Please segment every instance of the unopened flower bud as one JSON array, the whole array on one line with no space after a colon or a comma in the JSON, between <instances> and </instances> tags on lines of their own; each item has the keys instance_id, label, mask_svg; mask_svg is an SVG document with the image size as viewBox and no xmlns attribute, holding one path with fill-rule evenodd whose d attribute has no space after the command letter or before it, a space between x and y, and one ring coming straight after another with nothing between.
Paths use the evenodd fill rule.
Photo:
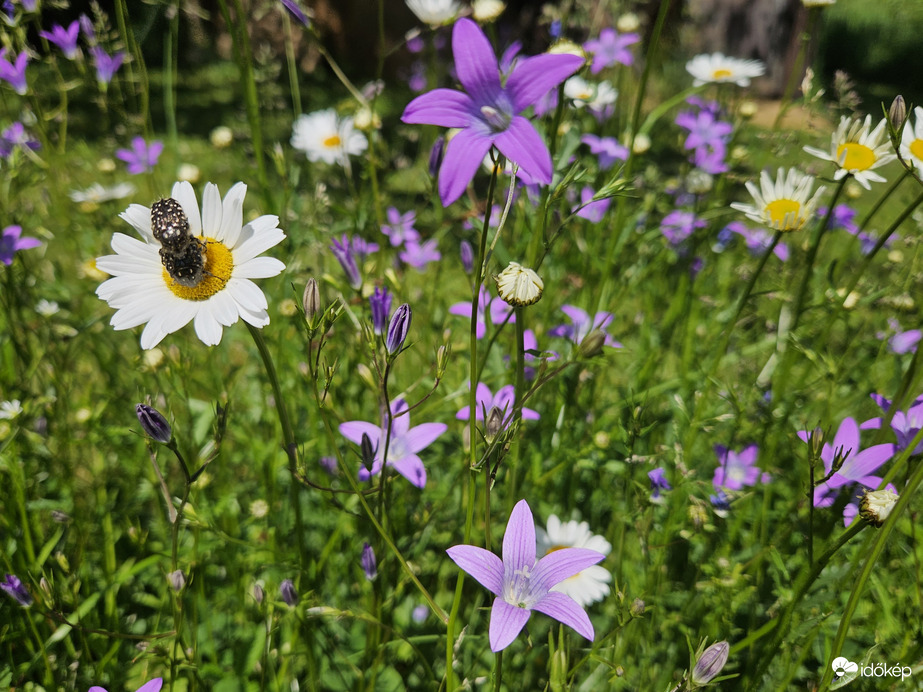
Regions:
<instances>
[{"instance_id":1,"label":"unopened flower bud","mask_svg":"<svg viewBox=\"0 0 923 692\"><path fill-rule=\"evenodd\" d=\"M372 473L376 452L370 438L367 434L363 433L360 444L360 451L362 463L365 469L370 473Z\"/></svg>"},{"instance_id":2,"label":"unopened flower bud","mask_svg":"<svg viewBox=\"0 0 923 692\"><path fill-rule=\"evenodd\" d=\"M473 248L470 242L466 240L462 240L460 244L460 252L462 264L465 272L469 274L472 272L474 264L474 253Z\"/></svg>"},{"instance_id":3,"label":"unopened flower bud","mask_svg":"<svg viewBox=\"0 0 923 692\"><path fill-rule=\"evenodd\" d=\"M543 281L534 270L511 261L508 266L497 276L496 280L499 297L513 307L522 307L532 305L541 299L544 286Z\"/></svg>"},{"instance_id":4,"label":"unopened flower bud","mask_svg":"<svg viewBox=\"0 0 923 692\"><path fill-rule=\"evenodd\" d=\"M366 577L370 581L374 580L377 576L377 560L372 546L368 543L364 543L360 562Z\"/></svg>"},{"instance_id":5,"label":"unopened flower bud","mask_svg":"<svg viewBox=\"0 0 923 692\"><path fill-rule=\"evenodd\" d=\"M900 135L907 117L907 111L906 104L902 95L897 95L893 101L888 112L888 116L889 122L896 135Z\"/></svg>"},{"instance_id":6,"label":"unopened flower bud","mask_svg":"<svg viewBox=\"0 0 923 692\"><path fill-rule=\"evenodd\" d=\"M172 437L172 431L170 426L165 417L158 411L152 407L142 403L136 404L136 413L139 420L145 433L153 439L164 444L168 444Z\"/></svg>"},{"instance_id":7,"label":"unopened flower bud","mask_svg":"<svg viewBox=\"0 0 923 692\"><path fill-rule=\"evenodd\" d=\"M33 603L33 598L17 576L11 574L7 574L5 580L0 583L0 588L16 601L20 606L27 607Z\"/></svg>"},{"instance_id":8,"label":"unopened flower bud","mask_svg":"<svg viewBox=\"0 0 923 692\"><path fill-rule=\"evenodd\" d=\"M258 582L253 585L252 589L252 593L253 597L257 604L262 604L265 594L263 587L261 583Z\"/></svg>"},{"instance_id":9,"label":"unopened flower bud","mask_svg":"<svg viewBox=\"0 0 923 692\"><path fill-rule=\"evenodd\" d=\"M380 335L385 332L391 305L392 297L387 288L383 288L376 286L373 293L369 298L371 310L373 330L375 335Z\"/></svg>"},{"instance_id":10,"label":"unopened flower bud","mask_svg":"<svg viewBox=\"0 0 923 692\"><path fill-rule=\"evenodd\" d=\"M632 617L641 617L645 613L646 607L646 602L639 598L635 598L632 603L630 607L629 611Z\"/></svg>"},{"instance_id":11,"label":"unopened flower bud","mask_svg":"<svg viewBox=\"0 0 923 692\"><path fill-rule=\"evenodd\" d=\"M434 142L430 153L429 162L429 171L431 176L435 178L437 176L442 163L445 149L445 135L440 135Z\"/></svg>"},{"instance_id":12,"label":"unopened flower bud","mask_svg":"<svg viewBox=\"0 0 923 692\"><path fill-rule=\"evenodd\" d=\"M699 657L696 663L691 676L691 683L693 687L705 685L717 676L723 668L727 661L729 653L729 645L727 641L722 641L709 646Z\"/></svg>"},{"instance_id":13,"label":"unopened flower bud","mask_svg":"<svg viewBox=\"0 0 923 692\"><path fill-rule=\"evenodd\" d=\"M290 606L295 606L298 601L298 596L292 581L291 579L284 579L280 585L280 594L283 601Z\"/></svg>"},{"instance_id":14,"label":"unopened flower bud","mask_svg":"<svg viewBox=\"0 0 923 692\"><path fill-rule=\"evenodd\" d=\"M503 413L498 407L494 406L488 412L485 425L485 434L488 440L493 440L502 429L503 425Z\"/></svg>"},{"instance_id":15,"label":"unopened flower bud","mask_svg":"<svg viewBox=\"0 0 923 692\"><path fill-rule=\"evenodd\" d=\"M320 312L321 308L321 304L318 284L315 278L312 277L308 279L305 287L303 297L303 306L306 319L310 325L314 325L315 319Z\"/></svg>"},{"instance_id":16,"label":"unopened flower bud","mask_svg":"<svg viewBox=\"0 0 923 692\"><path fill-rule=\"evenodd\" d=\"M386 340L386 349L390 355L395 355L402 349L406 340L412 320L412 312L408 304L404 303L397 308L392 316L388 329Z\"/></svg>"},{"instance_id":17,"label":"unopened flower bud","mask_svg":"<svg viewBox=\"0 0 923 692\"><path fill-rule=\"evenodd\" d=\"M168 580L174 592L180 592L186 584L185 574L180 570L175 570L168 575Z\"/></svg>"},{"instance_id":18,"label":"unopened flower bud","mask_svg":"<svg viewBox=\"0 0 923 692\"><path fill-rule=\"evenodd\" d=\"M869 491L865 494L860 502L859 508L860 516L874 526L879 528L885 522L899 498L898 494L889 488L886 488L881 490Z\"/></svg>"},{"instance_id":19,"label":"unopened flower bud","mask_svg":"<svg viewBox=\"0 0 923 692\"><path fill-rule=\"evenodd\" d=\"M582 341L578 348L578 353L580 357L587 358L593 357L601 353L606 340L606 333L599 329L593 329Z\"/></svg>"},{"instance_id":20,"label":"unopened flower bud","mask_svg":"<svg viewBox=\"0 0 923 692\"><path fill-rule=\"evenodd\" d=\"M444 377L448 364L450 349L450 345L444 344L437 349L436 358L436 379L440 380Z\"/></svg>"}]
</instances>

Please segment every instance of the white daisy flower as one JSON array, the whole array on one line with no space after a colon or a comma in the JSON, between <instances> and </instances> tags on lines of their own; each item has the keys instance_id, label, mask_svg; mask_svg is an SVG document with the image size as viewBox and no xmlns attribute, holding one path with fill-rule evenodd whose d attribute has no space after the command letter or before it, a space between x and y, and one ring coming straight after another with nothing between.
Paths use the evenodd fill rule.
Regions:
<instances>
[{"instance_id":1,"label":"white daisy flower","mask_svg":"<svg viewBox=\"0 0 923 692\"><path fill-rule=\"evenodd\" d=\"M474 0L472 3L472 16L476 21L484 23L491 22L497 19L506 8L505 3L500 0Z\"/></svg>"},{"instance_id":2,"label":"white daisy flower","mask_svg":"<svg viewBox=\"0 0 923 692\"><path fill-rule=\"evenodd\" d=\"M0 402L0 420L12 420L19 416L23 411L23 410L20 400L16 399L13 400Z\"/></svg>"},{"instance_id":3,"label":"white daisy flower","mask_svg":"<svg viewBox=\"0 0 923 692\"><path fill-rule=\"evenodd\" d=\"M594 535L586 522L570 521L563 523L554 515L550 515L547 522L547 531L536 526L537 554L539 558L556 550L573 547L591 549L607 556L611 550L611 544L601 536ZM594 565L555 585L551 590L561 592L575 600L582 608L604 599L610 592L611 574L604 568L598 565Z\"/></svg>"},{"instance_id":4,"label":"white daisy flower","mask_svg":"<svg viewBox=\"0 0 923 692\"><path fill-rule=\"evenodd\" d=\"M793 168L786 170L779 168L775 182L765 169L761 174L759 190L752 181L746 183L746 187L754 199L755 205L732 203L731 207L742 212L750 219L778 231L793 231L801 229L814 215L820 197L826 189L822 186L811 196L814 178Z\"/></svg>"},{"instance_id":5,"label":"white daisy flower","mask_svg":"<svg viewBox=\"0 0 923 692\"><path fill-rule=\"evenodd\" d=\"M831 137L831 146L829 151L807 146L803 147L805 152L837 164L838 168L834 176L835 181L851 174L859 184L868 190L871 182L885 182L887 179L872 171L895 159L886 132L886 120L882 119L875 128L871 131L871 115L867 115L863 122L843 116L836 130Z\"/></svg>"},{"instance_id":6,"label":"white daisy flower","mask_svg":"<svg viewBox=\"0 0 923 692\"><path fill-rule=\"evenodd\" d=\"M540 300L543 290L543 281L536 272L515 262L511 262L496 278L498 293L501 299L510 305L520 307L532 305Z\"/></svg>"},{"instance_id":7,"label":"white daisy flower","mask_svg":"<svg viewBox=\"0 0 923 692\"><path fill-rule=\"evenodd\" d=\"M723 83L732 82L742 87L749 86L751 78L763 75L765 71L765 65L759 60L745 60L725 56L721 53L697 55L686 64L686 69L694 78L693 85L698 86L708 83Z\"/></svg>"},{"instance_id":8,"label":"white daisy flower","mask_svg":"<svg viewBox=\"0 0 923 692\"><path fill-rule=\"evenodd\" d=\"M339 118L333 108L308 114L301 115L295 120L291 142L292 147L305 153L309 161L322 161L328 163L339 163L346 166L349 155L359 155L367 149L367 139L362 133L355 130L353 118L349 117Z\"/></svg>"},{"instance_id":9,"label":"white daisy flower","mask_svg":"<svg viewBox=\"0 0 923 692\"><path fill-rule=\"evenodd\" d=\"M68 195L73 202L80 203L101 203L107 201L125 198L133 194L136 190L134 185L126 182L107 187L105 187L98 183L93 183L90 187L85 190L72 190Z\"/></svg>"},{"instance_id":10,"label":"white daisy flower","mask_svg":"<svg viewBox=\"0 0 923 692\"><path fill-rule=\"evenodd\" d=\"M586 106L594 110L602 110L608 105L614 104L617 98L618 92L609 82L603 80L596 84L590 83L577 75L566 80L564 84L564 95L573 100L576 107L581 108Z\"/></svg>"},{"instance_id":11,"label":"white daisy flower","mask_svg":"<svg viewBox=\"0 0 923 692\"><path fill-rule=\"evenodd\" d=\"M406 0L406 5L417 17L422 22L433 27L440 26L451 22L462 12L462 5L456 0Z\"/></svg>"},{"instance_id":12,"label":"white daisy flower","mask_svg":"<svg viewBox=\"0 0 923 692\"><path fill-rule=\"evenodd\" d=\"M187 182L176 182L171 193L187 218L189 233L199 238L204 248L202 277L192 286L187 278L181 283L168 273L160 254L162 246L152 235L151 208L133 204L119 216L134 227L142 241L118 232L113 235L112 246L116 254L98 258L96 266L114 277L100 285L95 293L117 311L109 322L118 331L146 324L141 336L141 345L145 350L154 347L166 336L193 321L197 337L207 345L217 345L221 340L223 327L232 325L242 318L251 325L261 328L269 323L266 297L251 280L276 276L286 267L280 260L258 256L286 238L275 215L263 215L244 225L241 213L247 185L236 183L222 200L216 184L205 185L201 215L193 187Z\"/></svg>"},{"instance_id":13,"label":"white daisy flower","mask_svg":"<svg viewBox=\"0 0 923 692\"><path fill-rule=\"evenodd\" d=\"M923 176L923 107L918 106L913 109L914 118L913 125L908 121L904 128L902 135L902 140L900 148L901 155L905 161L910 162L917 168L919 174Z\"/></svg>"}]
</instances>

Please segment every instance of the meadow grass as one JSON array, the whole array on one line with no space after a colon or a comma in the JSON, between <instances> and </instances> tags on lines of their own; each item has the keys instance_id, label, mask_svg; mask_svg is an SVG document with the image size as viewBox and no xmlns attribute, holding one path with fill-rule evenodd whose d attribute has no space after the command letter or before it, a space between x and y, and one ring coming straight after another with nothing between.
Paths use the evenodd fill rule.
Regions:
<instances>
[{"instance_id":1,"label":"meadow grass","mask_svg":"<svg viewBox=\"0 0 923 692\"><path fill-rule=\"evenodd\" d=\"M239 2L218 3L234 44L234 59L181 70L169 49L163 66L146 64L137 39L152 25L118 1L112 17L96 12L82 27L74 61L36 33L53 23L28 3L15 4L2 39L7 61L30 49L23 90L9 71L0 84L0 218L9 263L0 264L0 547L6 595L0 602L0 686L26 690L134 689L158 677L169 690L688 690L707 683L726 690L834 689L836 658L899 672L852 682L857 689L909 689L920 668L921 565L915 526L923 379L914 341L918 307L922 130L904 160L887 162L901 136L899 117L867 149L874 161L834 180L838 165L804 152L805 145L827 150L842 111L808 93L798 105L809 117L805 129L757 127L747 89L730 82L693 87L685 56L666 54L658 42L627 44L628 58L578 72L593 88L586 100L555 86L558 102L524 109L553 156L554 181L528 187L511 179L496 148L458 200L446 205L429 165L431 148L446 128L400 120L414 96L438 87L455 89L452 21L388 49L412 62L422 83L354 84L325 51L323 37L272 2L289 40L296 35L321 51L328 79L302 75L292 59L251 46ZM182 193L187 179L201 204L209 181L224 195L240 180L249 185L241 222L286 233L263 252L286 266L257 272L267 311L237 301L215 337L184 323L146 344L140 328L113 330L115 308L97 297L116 233L140 237L119 214ZM511 514L525 499L551 556L588 530L576 547L604 552L603 571L569 580L592 625L593 641L538 611L503 650L492 651L495 596L445 552L467 544L500 555ZM754 204L744 184L791 166L815 177L806 196L779 190L792 215L755 208L760 225L729 203ZM512 262L537 270L541 300L514 308L499 298L495 278ZM598 38L617 18L578 2L555 31L565 38ZM290 142L298 115L328 109L337 129ZM584 135L615 138L625 148L610 165L589 150ZM215 305L170 291L154 315ZM96 72L98 48L127 58L108 82ZM117 156L137 136L144 140L136 175ZM495 395L508 385L505 410L476 397L479 383ZM155 289L177 285L154 251ZM370 295L387 287L392 303L374 320ZM683 111L699 119L700 146L676 120ZM395 245L393 209L416 217ZM620 90L615 104L599 102L603 78ZM98 182L112 199L73 197ZM165 46L178 20L162 5ZM17 249L13 225L41 245ZM330 246L348 236L343 269ZM889 482L897 493L858 502ZM480 110L495 135L509 125ZM861 452L849 426L879 417L861 430ZM206 252L234 243L217 233ZM379 245L362 257L353 239ZM474 296L486 320L468 317ZM871 170L887 181L857 184ZM893 402L884 413L870 394ZM317 281L317 305L304 289Z\"/></svg>"}]
</instances>

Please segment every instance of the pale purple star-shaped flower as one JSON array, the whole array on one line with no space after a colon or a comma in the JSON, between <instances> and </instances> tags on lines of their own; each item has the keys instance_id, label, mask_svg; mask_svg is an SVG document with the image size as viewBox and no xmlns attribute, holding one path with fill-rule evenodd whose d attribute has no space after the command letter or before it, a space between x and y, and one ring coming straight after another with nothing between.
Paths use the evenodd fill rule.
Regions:
<instances>
[{"instance_id":1,"label":"pale purple star-shaped flower","mask_svg":"<svg viewBox=\"0 0 923 692\"><path fill-rule=\"evenodd\" d=\"M573 208L576 215L587 220L595 223L601 221L608 210L611 203L611 198L606 198L595 201L591 201L595 193L592 188L587 186L582 189L581 194L581 204Z\"/></svg>"},{"instance_id":2,"label":"pale purple star-shaped flower","mask_svg":"<svg viewBox=\"0 0 923 692\"><path fill-rule=\"evenodd\" d=\"M105 85L109 84L121 65L125 56L124 52L120 51L111 56L103 49L97 45L89 49L93 57L99 83Z\"/></svg>"},{"instance_id":3,"label":"pale purple star-shaped flower","mask_svg":"<svg viewBox=\"0 0 923 692\"><path fill-rule=\"evenodd\" d=\"M695 167L711 175L717 175L721 173L727 172L729 168L725 160L726 153L726 148L724 144L716 141L713 147L700 147L695 149L691 161Z\"/></svg>"},{"instance_id":4,"label":"pale purple star-shaped flower","mask_svg":"<svg viewBox=\"0 0 923 692\"><path fill-rule=\"evenodd\" d=\"M131 149L117 149L116 157L126 163L128 174L139 174L152 171L157 162L164 147L163 142L154 139L149 146L143 137L137 136L132 140Z\"/></svg>"},{"instance_id":5,"label":"pale purple star-shaped flower","mask_svg":"<svg viewBox=\"0 0 923 692\"><path fill-rule=\"evenodd\" d=\"M419 241L420 237L419 233L413 228L416 218L416 211L409 211L403 214L393 207L389 207L387 211L388 223L381 226L381 231L388 237L390 242L393 247L397 247L402 245L408 241Z\"/></svg>"},{"instance_id":6,"label":"pale purple star-shaped flower","mask_svg":"<svg viewBox=\"0 0 923 692\"><path fill-rule=\"evenodd\" d=\"M606 28L601 31L598 39L590 40L584 43L583 48L594 56L590 72L596 74L606 68L617 64L632 65L634 57L627 47L640 41L640 36L635 33L620 34L612 28Z\"/></svg>"},{"instance_id":7,"label":"pale purple star-shaped flower","mask_svg":"<svg viewBox=\"0 0 923 692\"><path fill-rule=\"evenodd\" d=\"M714 449L720 464L716 469L713 478L713 485L718 491L722 488L733 490L741 490L745 487L755 485L759 482L761 473L759 468L755 464L758 453L757 445L751 444L738 453L721 445L715 445Z\"/></svg>"},{"instance_id":8,"label":"pale purple star-shaped flower","mask_svg":"<svg viewBox=\"0 0 923 692\"><path fill-rule=\"evenodd\" d=\"M381 425L360 421L343 422L339 427L341 434L353 443L361 444L363 434L368 436L375 451L374 461L371 471L363 467L359 472L359 480L365 481L381 472L387 442L386 465L393 468L415 486L421 488L425 487L427 476L425 468L418 453L427 447L446 431L447 427L444 423L426 423L410 428L409 406L403 399L398 399L391 403L392 421L389 440L386 429L387 419L383 418Z\"/></svg>"},{"instance_id":9,"label":"pale purple star-shaped flower","mask_svg":"<svg viewBox=\"0 0 923 692\"><path fill-rule=\"evenodd\" d=\"M350 240L352 251L356 254L357 261L364 262L366 258L380 249L378 244L370 241L367 241L360 236L356 235Z\"/></svg>"},{"instance_id":10,"label":"pale purple star-shaped flower","mask_svg":"<svg viewBox=\"0 0 923 692\"><path fill-rule=\"evenodd\" d=\"M482 339L486 332L486 316L489 312L492 325L499 325L504 323L509 315L509 323L515 323L515 315L511 315L512 307L498 296L491 300L487 287L482 286L479 293L476 329L476 339ZM472 302L459 302L450 306L449 310L450 314L466 317L470 320L472 315Z\"/></svg>"},{"instance_id":11,"label":"pale purple star-shaped flower","mask_svg":"<svg viewBox=\"0 0 923 692\"><path fill-rule=\"evenodd\" d=\"M5 592L21 606L26 607L30 606L33 602L33 598L17 576L12 574L6 574L5 579L0 584L0 590Z\"/></svg>"},{"instance_id":12,"label":"pale purple star-shaped flower","mask_svg":"<svg viewBox=\"0 0 923 692\"><path fill-rule=\"evenodd\" d=\"M37 247L42 244L37 238L27 237L21 237L22 228L17 225L12 225L4 228L0 240L0 261L7 265L11 265L15 254L19 251Z\"/></svg>"},{"instance_id":13,"label":"pale purple star-shaped flower","mask_svg":"<svg viewBox=\"0 0 923 692\"><path fill-rule=\"evenodd\" d=\"M603 311L597 312L592 320L587 312L576 306L566 304L561 307L561 311L571 320L572 324L568 325L560 325L548 331L548 336L561 337L571 340L574 344L580 344L591 331L598 329L606 332L614 317L611 313ZM622 348L622 344L614 340L607 332L604 345L615 348Z\"/></svg>"},{"instance_id":14,"label":"pale purple star-shaped flower","mask_svg":"<svg viewBox=\"0 0 923 692\"><path fill-rule=\"evenodd\" d=\"M907 411L896 411L891 421L891 426L896 435L897 443L897 451L902 451L906 449L923 426L923 394L911 404ZM892 402L876 393L870 396L882 409L886 414L890 409ZM882 417L877 417L864 422L860 425L860 429L880 429L882 422ZM923 453L923 441L915 449L914 454Z\"/></svg>"},{"instance_id":15,"label":"pale purple star-shaped flower","mask_svg":"<svg viewBox=\"0 0 923 692\"><path fill-rule=\"evenodd\" d=\"M859 227L854 221L857 211L848 205L840 204L834 207L829 223L829 229L840 229L845 230L853 235L857 235L860 231ZM821 219L826 218L829 207L822 206L817 208L816 215Z\"/></svg>"},{"instance_id":16,"label":"pale purple star-shaped flower","mask_svg":"<svg viewBox=\"0 0 923 692\"><path fill-rule=\"evenodd\" d=\"M715 142L725 143L734 128L731 124L723 121L719 121L711 111L703 110L696 113L689 111L681 112L675 120L676 124L690 132L684 143L684 148L688 150L714 146Z\"/></svg>"},{"instance_id":17,"label":"pale purple star-shaped flower","mask_svg":"<svg viewBox=\"0 0 923 692\"><path fill-rule=\"evenodd\" d=\"M814 488L814 507L827 507L833 504L840 488L856 483L871 488L877 488L883 479L871 474L895 454L895 444L879 444L860 451L859 426L852 417L844 419L836 433L832 445L825 443L821 451L821 458L824 464L824 477L831 472L834 458L838 455L845 460L839 470L826 481ZM809 442L809 431L798 431L798 437L805 442Z\"/></svg>"},{"instance_id":18,"label":"pale purple star-shaped flower","mask_svg":"<svg viewBox=\"0 0 923 692\"><path fill-rule=\"evenodd\" d=\"M888 340L888 349L893 353L900 355L910 352L915 352L918 344L923 337L923 333L920 329L903 330L899 322L893 318L888 318L888 331L880 331L875 336L880 340Z\"/></svg>"},{"instance_id":19,"label":"pale purple star-shaped flower","mask_svg":"<svg viewBox=\"0 0 923 692\"><path fill-rule=\"evenodd\" d=\"M24 95L28 89L25 72L29 57L27 51L23 50L15 59L12 64L6 60L7 49L0 49L0 80L8 82L19 95Z\"/></svg>"},{"instance_id":20,"label":"pale purple star-shaped flower","mask_svg":"<svg viewBox=\"0 0 923 692\"><path fill-rule=\"evenodd\" d=\"M406 264L422 271L430 262L434 262L441 259L441 253L438 251L436 239L431 239L422 243L408 240L405 245L405 249L399 253L400 260Z\"/></svg>"},{"instance_id":21,"label":"pale purple star-shaped flower","mask_svg":"<svg viewBox=\"0 0 923 692\"><path fill-rule=\"evenodd\" d=\"M355 251L349 237L345 234L338 239L334 238L330 247L331 250L343 269L351 288L358 290L362 285L362 278L357 263Z\"/></svg>"},{"instance_id":22,"label":"pale purple star-shaped flower","mask_svg":"<svg viewBox=\"0 0 923 692\"><path fill-rule=\"evenodd\" d=\"M533 516L526 500L519 500L510 515L503 541L502 560L490 551L471 545L457 545L448 549L447 554L461 568L496 596L491 609L488 637L491 650L496 653L511 644L529 620L532 609L543 613L574 629L579 634L592 642L595 634L592 624L583 608L570 597L551 588L606 558L599 552L583 548L564 548L556 550L536 561L537 546Z\"/></svg>"},{"instance_id":23,"label":"pale purple star-shaped flower","mask_svg":"<svg viewBox=\"0 0 923 692\"><path fill-rule=\"evenodd\" d=\"M627 160L629 153L628 148L623 146L613 137L601 137L591 134L586 134L581 137L581 142L589 146L591 153L598 156L600 170L608 170L614 165L616 161L622 161Z\"/></svg>"},{"instance_id":24,"label":"pale purple star-shaped flower","mask_svg":"<svg viewBox=\"0 0 923 692\"><path fill-rule=\"evenodd\" d=\"M476 408L475 419L481 421L485 420L485 416L495 407L503 417L501 426L505 428L512 422L515 405L515 386L507 385L497 390L496 394L492 393L486 384L479 382L476 391ZM540 418L540 414L529 408L523 407L521 417L525 420L536 420ZM470 408L467 404L456 413L457 420L470 420Z\"/></svg>"},{"instance_id":25,"label":"pale purple star-shaped flower","mask_svg":"<svg viewBox=\"0 0 923 692\"><path fill-rule=\"evenodd\" d=\"M650 501L656 503L664 502L661 496L662 491L671 490L672 488L666 477L664 469L660 466L647 473L650 482L651 492Z\"/></svg>"},{"instance_id":26,"label":"pale purple star-shaped flower","mask_svg":"<svg viewBox=\"0 0 923 692\"><path fill-rule=\"evenodd\" d=\"M475 22L463 17L454 24L452 45L457 75L465 91L439 88L415 98L404 110L401 121L412 124L429 124L461 129L448 143L439 173L438 188L442 204L447 207L462 195L490 148L494 146L507 158L545 185L552 181L552 162L548 149L532 124L519 114L582 66L583 58L564 54L545 54L517 60L505 82L501 83L499 66L489 40Z\"/></svg>"},{"instance_id":27,"label":"pale purple star-shaped flower","mask_svg":"<svg viewBox=\"0 0 923 692\"><path fill-rule=\"evenodd\" d=\"M740 221L733 221L724 228L737 234L743 238L749 252L754 255L759 256L768 248L772 240L772 236L763 229L750 229ZM789 257L789 247L784 243L778 242L773 252L782 261L787 261Z\"/></svg>"},{"instance_id":28,"label":"pale purple star-shaped flower","mask_svg":"<svg viewBox=\"0 0 923 692\"><path fill-rule=\"evenodd\" d=\"M68 60L74 60L77 56L77 44L80 28L78 19L70 23L67 29L58 24L53 24L51 32L43 31L39 32L39 35L57 46Z\"/></svg>"},{"instance_id":29,"label":"pale purple star-shaped flower","mask_svg":"<svg viewBox=\"0 0 923 692\"><path fill-rule=\"evenodd\" d=\"M661 222L661 232L671 245L676 246L689 237L697 228L701 228L707 225L705 221L697 218L694 213L676 210L667 215Z\"/></svg>"},{"instance_id":30,"label":"pale purple star-shaped flower","mask_svg":"<svg viewBox=\"0 0 923 692\"><path fill-rule=\"evenodd\" d=\"M13 150L19 147L27 148L34 151L40 149L40 143L29 135L22 123L17 121L13 123L0 134L0 158L7 158L12 154Z\"/></svg>"}]
</instances>

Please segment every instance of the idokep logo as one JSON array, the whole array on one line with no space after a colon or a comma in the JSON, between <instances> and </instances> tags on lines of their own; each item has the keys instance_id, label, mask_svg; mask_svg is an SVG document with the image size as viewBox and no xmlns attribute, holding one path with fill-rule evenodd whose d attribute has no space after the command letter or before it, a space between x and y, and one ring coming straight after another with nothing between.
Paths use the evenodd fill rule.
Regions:
<instances>
[{"instance_id":1,"label":"idokep logo","mask_svg":"<svg viewBox=\"0 0 923 692\"><path fill-rule=\"evenodd\" d=\"M894 677L903 680L912 674L912 670L910 666L903 666L899 665L892 666L882 663L877 663L860 666L856 663L850 661L844 657L837 657L831 664L834 672L837 677L842 677L846 675L868 677Z\"/></svg>"}]
</instances>

